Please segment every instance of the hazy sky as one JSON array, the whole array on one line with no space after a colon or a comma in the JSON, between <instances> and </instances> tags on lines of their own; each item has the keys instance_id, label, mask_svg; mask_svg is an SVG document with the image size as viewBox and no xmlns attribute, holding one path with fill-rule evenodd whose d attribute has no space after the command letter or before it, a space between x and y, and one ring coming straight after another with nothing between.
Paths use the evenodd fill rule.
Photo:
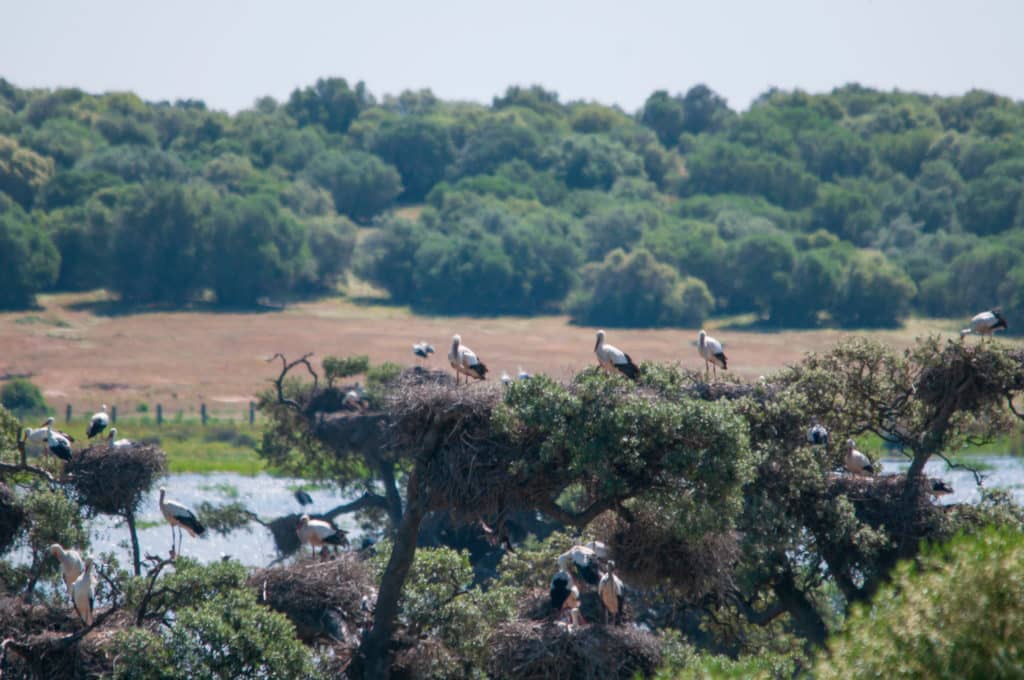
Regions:
<instances>
[{"instance_id":1,"label":"hazy sky","mask_svg":"<svg viewBox=\"0 0 1024 680\"><path fill-rule=\"evenodd\" d=\"M636 110L653 90L683 91L702 81L727 98L732 108L746 108L754 97L773 86L820 92L851 81L876 87L952 94L979 87L1024 100L1024 0L880 0L748 0L689 2L604 1L345 1L300 2L181 0L160 3L141 0L5 0L0 8L0 75L22 87L78 86L88 91L133 90L147 99L201 98L211 107L236 111L267 94L283 101L291 90L331 75L362 81L377 95L429 87L441 98L487 101L510 85L538 83L559 93L562 100L592 99Z\"/></svg>"}]
</instances>

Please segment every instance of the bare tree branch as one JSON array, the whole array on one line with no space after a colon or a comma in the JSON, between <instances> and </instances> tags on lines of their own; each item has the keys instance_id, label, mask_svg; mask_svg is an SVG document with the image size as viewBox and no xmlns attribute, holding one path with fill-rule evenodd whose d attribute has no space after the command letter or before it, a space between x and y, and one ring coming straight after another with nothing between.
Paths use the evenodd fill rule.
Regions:
<instances>
[{"instance_id":1,"label":"bare tree branch","mask_svg":"<svg viewBox=\"0 0 1024 680\"><path fill-rule=\"evenodd\" d=\"M288 363L286 357L280 351L267 359L267 363L279 358L282 365L281 371L278 377L271 381L275 384L278 399L278 403L289 406L297 410L301 409L300 405L294 400L285 398L283 394L283 382L289 372L297 365L304 364L313 379L313 385L314 391L318 386L318 376L308 359L311 356L313 356L313 352L308 352L298 359Z\"/></svg>"},{"instance_id":2,"label":"bare tree branch","mask_svg":"<svg viewBox=\"0 0 1024 680\"><path fill-rule=\"evenodd\" d=\"M935 454L936 455L946 462L947 466L952 469L960 469L968 471L973 475L978 486L983 486L984 475L977 469L968 465L954 462L949 459L946 455L941 452L936 451Z\"/></svg>"},{"instance_id":3,"label":"bare tree branch","mask_svg":"<svg viewBox=\"0 0 1024 680\"><path fill-rule=\"evenodd\" d=\"M335 507L322 515L331 520L340 515L359 511L368 507L376 507L382 509L387 510L388 506L387 500L382 496L371 492L365 492L362 496L348 503L343 504Z\"/></svg>"}]
</instances>

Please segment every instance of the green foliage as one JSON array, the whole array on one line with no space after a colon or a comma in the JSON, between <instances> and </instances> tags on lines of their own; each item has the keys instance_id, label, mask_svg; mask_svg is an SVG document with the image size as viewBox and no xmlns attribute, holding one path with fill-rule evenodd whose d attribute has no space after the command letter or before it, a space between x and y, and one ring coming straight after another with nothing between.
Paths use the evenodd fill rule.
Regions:
<instances>
[{"instance_id":1,"label":"green foliage","mask_svg":"<svg viewBox=\"0 0 1024 680\"><path fill-rule=\"evenodd\" d=\"M36 416L48 413L49 407L40 389L28 379L22 378L14 378L4 384L0 392L0 401L3 407L19 418L23 418L27 416Z\"/></svg>"},{"instance_id":2,"label":"green foliage","mask_svg":"<svg viewBox=\"0 0 1024 680\"><path fill-rule=\"evenodd\" d=\"M50 545L57 543L67 547L73 547L84 552L88 549L90 542L89 533L86 529L78 505L61 491L53 491L48 489L36 488L24 498L23 507L30 523L27 538L27 545L31 559L31 569L34 574L51 575L58 573L59 564L48 551Z\"/></svg>"},{"instance_id":3,"label":"green foliage","mask_svg":"<svg viewBox=\"0 0 1024 680\"><path fill-rule=\"evenodd\" d=\"M162 594L155 599L151 615L172 607L174 612L173 625L154 633L144 629L129 628L117 634L112 647L120 657L113 676L119 678L172 678L185 676L197 678L285 677L305 678L314 676L310 652L295 636L294 626L284 615L270 610L257 602L256 593L245 585L245 569L236 563L215 563L205 568L190 560L179 558L174 572L161 578Z\"/></svg>"},{"instance_id":4,"label":"green foliage","mask_svg":"<svg viewBox=\"0 0 1024 680\"><path fill-rule=\"evenodd\" d=\"M337 211L358 222L365 222L383 211L402 191L401 177L395 168L373 155L358 151L341 152L325 150L311 161L306 172L309 179L331 193Z\"/></svg>"},{"instance_id":5,"label":"green foliage","mask_svg":"<svg viewBox=\"0 0 1024 680\"><path fill-rule=\"evenodd\" d=\"M342 379L367 372L370 366L368 355L357 355L340 358L331 356L324 357L322 364L325 378L330 386L337 380Z\"/></svg>"},{"instance_id":6,"label":"green foliage","mask_svg":"<svg viewBox=\"0 0 1024 680\"><path fill-rule=\"evenodd\" d=\"M0 190L26 209L31 207L40 190L54 173L54 165L53 160L21 146L12 138L0 134Z\"/></svg>"},{"instance_id":7,"label":"green foliage","mask_svg":"<svg viewBox=\"0 0 1024 680\"><path fill-rule=\"evenodd\" d=\"M909 309L910 303L916 292L915 284L880 252L863 251L853 258L847 271L833 314L842 325L856 327L887 327L896 326Z\"/></svg>"},{"instance_id":8,"label":"green foliage","mask_svg":"<svg viewBox=\"0 0 1024 680\"><path fill-rule=\"evenodd\" d=\"M0 287L0 309L19 309L34 306L36 293L49 287L55 282L60 268L60 256L49 236L34 226L26 214L14 206L4 210L4 194L0 192L0 267L4 273L4 285Z\"/></svg>"},{"instance_id":9,"label":"green foliage","mask_svg":"<svg viewBox=\"0 0 1024 680\"><path fill-rule=\"evenodd\" d=\"M1024 544L1017 530L989 529L972 536L960 536L946 544L933 546L914 562L902 563L896 570L890 585L883 586L870 605L855 607L842 632L829 641L829 655L819 657L814 676L821 678L922 677L1015 677L1024 663L1024 653L1016 642L1022 636L1019 600L1021 574L1017 566L1024 557Z\"/></svg>"},{"instance_id":10,"label":"green foliage","mask_svg":"<svg viewBox=\"0 0 1024 680\"><path fill-rule=\"evenodd\" d=\"M706 283L694 277L681 277L671 266L657 262L649 251L641 249L628 254L620 250L611 251L601 263L592 263L583 268L581 287L567 305L576 323L594 326L672 326L693 327L700 326L713 307L714 302Z\"/></svg>"},{"instance_id":11,"label":"green foliage","mask_svg":"<svg viewBox=\"0 0 1024 680\"><path fill-rule=\"evenodd\" d=\"M292 92L284 109L302 126L311 125L321 125L327 132L344 133L362 110L372 103L372 97L362 82L357 83L354 89L350 87L344 78L317 79L314 86L298 89Z\"/></svg>"}]
</instances>

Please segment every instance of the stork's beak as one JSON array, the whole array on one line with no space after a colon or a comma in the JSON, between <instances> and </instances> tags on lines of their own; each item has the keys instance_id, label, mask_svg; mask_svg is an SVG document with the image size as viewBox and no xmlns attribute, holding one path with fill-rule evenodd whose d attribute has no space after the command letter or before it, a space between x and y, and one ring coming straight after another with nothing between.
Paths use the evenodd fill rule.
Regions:
<instances>
[{"instance_id":1,"label":"stork's beak","mask_svg":"<svg viewBox=\"0 0 1024 680\"><path fill-rule=\"evenodd\" d=\"M594 347L594 351L596 352L600 344L600 341L596 339Z\"/></svg>"}]
</instances>

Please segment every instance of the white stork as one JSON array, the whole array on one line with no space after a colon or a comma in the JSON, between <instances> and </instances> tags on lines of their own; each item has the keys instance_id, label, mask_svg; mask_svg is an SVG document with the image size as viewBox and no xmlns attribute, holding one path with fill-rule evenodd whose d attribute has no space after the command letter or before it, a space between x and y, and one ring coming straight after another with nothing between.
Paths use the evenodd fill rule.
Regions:
<instances>
[{"instance_id":1,"label":"white stork","mask_svg":"<svg viewBox=\"0 0 1024 680\"><path fill-rule=\"evenodd\" d=\"M47 424L47 447L48 451L65 462L70 461L72 456L72 451L70 441L65 437L56 431L52 430L51 426Z\"/></svg>"},{"instance_id":2,"label":"white stork","mask_svg":"<svg viewBox=\"0 0 1024 680\"><path fill-rule=\"evenodd\" d=\"M66 550L59 544L54 543L49 548L49 552L57 558L61 567L62 578L70 595L74 581L81 575L84 570L84 563L80 553L76 550L70 549Z\"/></svg>"},{"instance_id":3,"label":"white stork","mask_svg":"<svg viewBox=\"0 0 1024 680\"><path fill-rule=\"evenodd\" d=\"M501 380L502 384L506 386L510 385L513 381L512 377L505 371L503 371L501 376Z\"/></svg>"},{"instance_id":4,"label":"white stork","mask_svg":"<svg viewBox=\"0 0 1024 680\"><path fill-rule=\"evenodd\" d=\"M162 513L172 528L172 544L171 555L176 556L180 551L183 527L193 537L201 536L207 531L205 527L188 507L174 500L165 499L166 492L164 487L160 487L159 506ZM175 527L177 527L179 539L175 546Z\"/></svg>"},{"instance_id":5,"label":"white stork","mask_svg":"<svg viewBox=\"0 0 1024 680\"><path fill-rule=\"evenodd\" d=\"M828 430L815 419L807 434L807 441L813 445L820 446L827 446L829 441L829 435Z\"/></svg>"},{"instance_id":6,"label":"white stork","mask_svg":"<svg viewBox=\"0 0 1024 680\"><path fill-rule=\"evenodd\" d=\"M980 313L974 316L971 320L968 328L964 328L960 332L961 339L970 334L977 334L983 337L992 336L995 331L1008 328L1006 320L1002 315L1000 308L991 310Z\"/></svg>"},{"instance_id":7,"label":"white stork","mask_svg":"<svg viewBox=\"0 0 1024 680\"><path fill-rule=\"evenodd\" d=\"M521 381L531 379L532 375L524 370L520 365L517 373L517 380Z\"/></svg>"},{"instance_id":8,"label":"white stork","mask_svg":"<svg viewBox=\"0 0 1024 680\"><path fill-rule=\"evenodd\" d=\"M51 415L39 428L25 428L25 440L38 443L45 443L48 439L48 434L55 420ZM59 430L54 430L57 434L62 436L70 442L75 442L74 438L70 435Z\"/></svg>"},{"instance_id":9,"label":"white stork","mask_svg":"<svg viewBox=\"0 0 1024 680\"><path fill-rule=\"evenodd\" d=\"M422 341L413 345L412 348L413 354L424 360L429 358L429 355L435 352L435 348L430 344L424 341Z\"/></svg>"},{"instance_id":10,"label":"white stork","mask_svg":"<svg viewBox=\"0 0 1024 680\"><path fill-rule=\"evenodd\" d=\"M107 437L110 448L124 448L132 446L134 444L131 440L122 438L123 439L116 439L118 431L117 428L111 428Z\"/></svg>"},{"instance_id":11,"label":"white stork","mask_svg":"<svg viewBox=\"0 0 1024 680\"><path fill-rule=\"evenodd\" d=\"M714 338L708 335L704 329L701 329L698 335L698 352L705 362L706 374L707 375L709 364L714 371L715 378L717 378L717 366L727 370L727 359L722 344Z\"/></svg>"},{"instance_id":12,"label":"white stork","mask_svg":"<svg viewBox=\"0 0 1024 680\"><path fill-rule=\"evenodd\" d=\"M623 582L614 574L615 562L610 560L607 564L607 572L601 576L598 586L598 593L605 610L605 624L609 624L609 619L617 625L620 623L623 606L623 599L624 587Z\"/></svg>"},{"instance_id":13,"label":"white stork","mask_svg":"<svg viewBox=\"0 0 1024 680\"><path fill-rule=\"evenodd\" d=\"M844 461L844 465L847 471L855 475L874 474L874 468L869 457L864 454L855 448L855 442L852 438L847 440L847 452Z\"/></svg>"},{"instance_id":14,"label":"white stork","mask_svg":"<svg viewBox=\"0 0 1024 680\"><path fill-rule=\"evenodd\" d=\"M931 479L929 485L929 493L933 496L937 497L954 493L953 487L944 481L937 479Z\"/></svg>"},{"instance_id":15,"label":"white stork","mask_svg":"<svg viewBox=\"0 0 1024 680\"><path fill-rule=\"evenodd\" d=\"M452 337L452 344L448 356L449 361L456 373L456 382L459 383L459 374L467 375L467 382L470 377L483 380L488 370L486 365L482 363L471 349L461 343L461 336L457 334Z\"/></svg>"},{"instance_id":16,"label":"white stork","mask_svg":"<svg viewBox=\"0 0 1024 680\"><path fill-rule=\"evenodd\" d=\"M87 626L93 624L93 614L94 602L92 582L93 559L86 559L83 571L71 585L72 601L75 609Z\"/></svg>"},{"instance_id":17,"label":"white stork","mask_svg":"<svg viewBox=\"0 0 1024 680\"><path fill-rule=\"evenodd\" d=\"M633 380L637 380L639 369L627 354L613 345L605 343L605 330L598 330L596 334L596 340L594 351L601 366L609 373L617 370L627 377Z\"/></svg>"},{"instance_id":18,"label":"white stork","mask_svg":"<svg viewBox=\"0 0 1024 680\"><path fill-rule=\"evenodd\" d=\"M550 589L551 605L551 609L560 612L569 595L573 585L571 575L566 571L560 569L552 579Z\"/></svg>"},{"instance_id":19,"label":"white stork","mask_svg":"<svg viewBox=\"0 0 1024 680\"><path fill-rule=\"evenodd\" d=\"M336 528L329 522L317 519L311 519L308 514L303 514L300 518L296 530L300 543L309 544L315 557L317 547L325 548L330 545L345 547L349 545L345 530Z\"/></svg>"},{"instance_id":20,"label":"white stork","mask_svg":"<svg viewBox=\"0 0 1024 680\"><path fill-rule=\"evenodd\" d=\"M600 573L598 569L598 554L594 548L586 545L575 545L556 559L560 571L568 572L570 568L574 567L577 575L586 582L592 585L597 585L600 578Z\"/></svg>"},{"instance_id":21,"label":"white stork","mask_svg":"<svg viewBox=\"0 0 1024 680\"><path fill-rule=\"evenodd\" d=\"M87 437L90 439L101 433L109 424L109 416L107 412L107 405L103 403L101 410L93 415L90 420L89 426L87 432Z\"/></svg>"}]
</instances>

